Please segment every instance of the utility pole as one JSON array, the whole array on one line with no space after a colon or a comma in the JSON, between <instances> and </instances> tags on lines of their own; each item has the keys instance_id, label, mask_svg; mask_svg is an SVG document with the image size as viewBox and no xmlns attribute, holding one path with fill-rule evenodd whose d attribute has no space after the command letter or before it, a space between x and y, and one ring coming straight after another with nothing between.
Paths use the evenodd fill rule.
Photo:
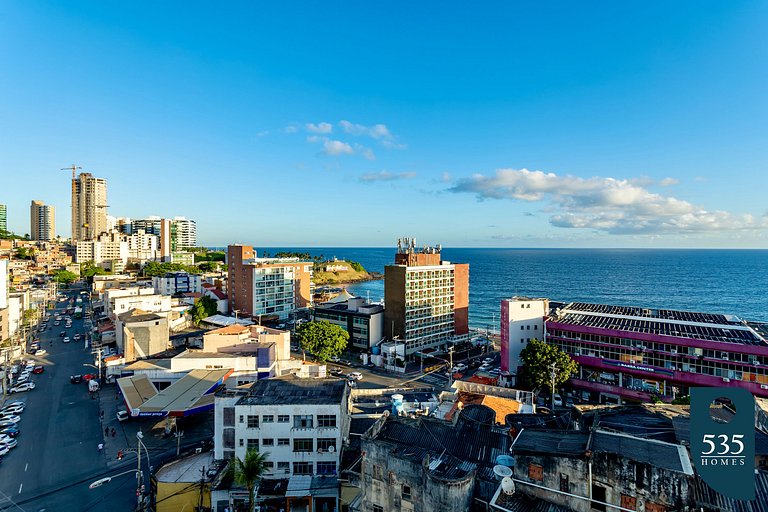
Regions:
<instances>
[{"instance_id":1,"label":"utility pole","mask_svg":"<svg viewBox=\"0 0 768 512\"><path fill-rule=\"evenodd\" d=\"M141 431L139 430L136 435L137 439L137 474L136 472L137 480L137 489L136 493L137 497L137 505L136 510L139 511L143 509L142 504L143 498L141 490L142 484L141 458L141 448L143 435Z\"/></svg>"},{"instance_id":2,"label":"utility pole","mask_svg":"<svg viewBox=\"0 0 768 512\"><path fill-rule=\"evenodd\" d=\"M449 373L449 388L452 386L453 382L453 352L454 348L455 347L451 346L448 351L449 355L449 366L450 364Z\"/></svg>"},{"instance_id":3,"label":"utility pole","mask_svg":"<svg viewBox=\"0 0 768 512\"><path fill-rule=\"evenodd\" d=\"M554 401L555 399L555 389L556 369L556 365L554 362L550 365L551 375L551 380L552 390L551 394L552 410L554 413L555 405Z\"/></svg>"},{"instance_id":4,"label":"utility pole","mask_svg":"<svg viewBox=\"0 0 768 512\"><path fill-rule=\"evenodd\" d=\"M183 431L179 431L177 427L176 435L177 439L177 445L176 456L179 457L180 453L180 442L182 436L183 438L184 433Z\"/></svg>"}]
</instances>

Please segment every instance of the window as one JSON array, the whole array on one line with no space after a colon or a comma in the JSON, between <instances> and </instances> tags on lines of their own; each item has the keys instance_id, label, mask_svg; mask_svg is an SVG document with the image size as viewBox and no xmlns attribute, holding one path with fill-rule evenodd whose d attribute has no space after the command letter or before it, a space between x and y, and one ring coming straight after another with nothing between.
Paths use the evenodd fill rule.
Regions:
<instances>
[{"instance_id":1,"label":"window","mask_svg":"<svg viewBox=\"0 0 768 512\"><path fill-rule=\"evenodd\" d=\"M527 330L530 330L530 325L528 325L527 328Z\"/></svg>"},{"instance_id":2,"label":"window","mask_svg":"<svg viewBox=\"0 0 768 512\"><path fill-rule=\"evenodd\" d=\"M263 416L262 417L262 422L265 423L273 423L274 421L274 415L265 415Z\"/></svg>"},{"instance_id":3,"label":"window","mask_svg":"<svg viewBox=\"0 0 768 512\"><path fill-rule=\"evenodd\" d=\"M318 428L335 428L337 425L336 415L317 415L318 424Z\"/></svg>"},{"instance_id":4,"label":"window","mask_svg":"<svg viewBox=\"0 0 768 512\"><path fill-rule=\"evenodd\" d=\"M536 464L530 463L528 467L528 477L533 480L543 481L543 466Z\"/></svg>"},{"instance_id":5,"label":"window","mask_svg":"<svg viewBox=\"0 0 768 512\"><path fill-rule=\"evenodd\" d=\"M234 407L227 407L223 409L223 426L234 426L235 422L235 411Z\"/></svg>"},{"instance_id":6,"label":"window","mask_svg":"<svg viewBox=\"0 0 768 512\"><path fill-rule=\"evenodd\" d=\"M374 464L372 470L373 468L373 478L381 480L383 479L383 471L381 466L377 465Z\"/></svg>"},{"instance_id":7,"label":"window","mask_svg":"<svg viewBox=\"0 0 768 512\"><path fill-rule=\"evenodd\" d=\"M239 441L239 446L242 447L244 446L244 439L240 438Z\"/></svg>"},{"instance_id":8,"label":"window","mask_svg":"<svg viewBox=\"0 0 768 512\"><path fill-rule=\"evenodd\" d=\"M265 446L274 446L274 439L263 439L262 441L262 445Z\"/></svg>"},{"instance_id":9,"label":"window","mask_svg":"<svg viewBox=\"0 0 768 512\"><path fill-rule=\"evenodd\" d=\"M525 342L524 338L521 338L521 343L524 343Z\"/></svg>"},{"instance_id":10,"label":"window","mask_svg":"<svg viewBox=\"0 0 768 512\"><path fill-rule=\"evenodd\" d=\"M247 449L253 449L258 450L259 448L259 439L250 439L250 437L247 441Z\"/></svg>"},{"instance_id":11,"label":"window","mask_svg":"<svg viewBox=\"0 0 768 512\"><path fill-rule=\"evenodd\" d=\"M384 512L384 510L382 506L373 504L373 512Z\"/></svg>"},{"instance_id":12,"label":"window","mask_svg":"<svg viewBox=\"0 0 768 512\"><path fill-rule=\"evenodd\" d=\"M278 471L289 472L290 470L290 463L288 462L277 462L277 467Z\"/></svg>"},{"instance_id":13,"label":"window","mask_svg":"<svg viewBox=\"0 0 768 512\"><path fill-rule=\"evenodd\" d=\"M294 452L310 452L314 450L314 443L312 438L299 438L295 439L294 438L293 449Z\"/></svg>"},{"instance_id":14,"label":"window","mask_svg":"<svg viewBox=\"0 0 768 512\"><path fill-rule=\"evenodd\" d=\"M591 502L591 507L593 510L597 510L601 512L606 512L606 505L603 504L606 502L606 488L592 483L592 499L595 500Z\"/></svg>"},{"instance_id":15,"label":"window","mask_svg":"<svg viewBox=\"0 0 768 512\"><path fill-rule=\"evenodd\" d=\"M243 423L244 421L244 417L243 415L239 415L239 423Z\"/></svg>"},{"instance_id":16,"label":"window","mask_svg":"<svg viewBox=\"0 0 768 512\"><path fill-rule=\"evenodd\" d=\"M293 462L293 475L312 475L312 462Z\"/></svg>"},{"instance_id":17,"label":"window","mask_svg":"<svg viewBox=\"0 0 768 512\"><path fill-rule=\"evenodd\" d=\"M521 325L521 330L525 330L525 326L523 325Z\"/></svg>"},{"instance_id":18,"label":"window","mask_svg":"<svg viewBox=\"0 0 768 512\"><path fill-rule=\"evenodd\" d=\"M264 462L265 468L270 469L270 470L274 468L274 462L270 461L266 461Z\"/></svg>"},{"instance_id":19,"label":"window","mask_svg":"<svg viewBox=\"0 0 768 512\"><path fill-rule=\"evenodd\" d=\"M538 328L538 326L536 325L534 325L534 330L537 330Z\"/></svg>"},{"instance_id":20,"label":"window","mask_svg":"<svg viewBox=\"0 0 768 512\"><path fill-rule=\"evenodd\" d=\"M290 444L290 439L286 438L279 438L277 444L277 446L289 446Z\"/></svg>"},{"instance_id":21,"label":"window","mask_svg":"<svg viewBox=\"0 0 768 512\"><path fill-rule=\"evenodd\" d=\"M294 415L294 424L293 428L309 428L309 429L313 428L313 415Z\"/></svg>"},{"instance_id":22,"label":"window","mask_svg":"<svg viewBox=\"0 0 768 512\"><path fill-rule=\"evenodd\" d=\"M569 476L566 474L561 473L560 476L560 491L565 492L570 492L569 487Z\"/></svg>"},{"instance_id":23,"label":"window","mask_svg":"<svg viewBox=\"0 0 768 512\"><path fill-rule=\"evenodd\" d=\"M256 415L248 415L247 418L247 428L258 428L259 426L259 417Z\"/></svg>"},{"instance_id":24,"label":"window","mask_svg":"<svg viewBox=\"0 0 768 512\"><path fill-rule=\"evenodd\" d=\"M411 491L411 487L408 485L403 484L402 487L402 498L405 499L411 499L412 495Z\"/></svg>"},{"instance_id":25,"label":"window","mask_svg":"<svg viewBox=\"0 0 768 512\"><path fill-rule=\"evenodd\" d=\"M317 462L317 475L334 475L336 472L336 462Z\"/></svg>"},{"instance_id":26,"label":"window","mask_svg":"<svg viewBox=\"0 0 768 512\"><path fill-rule=\"evenodd\" d=\"M223 447L226 448L230 448L230 449L235 447L235 429L230 427L231 428L223 428Z\"/></svg>"},{"instance_id":27,"label":"window","mask_svg":"<svg viewBox=\"0 0 768 512\"><path fill-rule=\"evenodd\" d=\"M280 423L288 423L290 420L290 416L288 415L278 415L277 420Z\"/></svg>"},{"instance_id":28,"label":"window","mask_svg":"<svg viewBox=\"0 0 768 512\"><path fill-rule=\"evenodd\" d=\"M335 449L336 447L336 439L332 438L319 438L317 441L317 446L318 450L327 451L332 447Z\"/></svg>"}]
</instances>

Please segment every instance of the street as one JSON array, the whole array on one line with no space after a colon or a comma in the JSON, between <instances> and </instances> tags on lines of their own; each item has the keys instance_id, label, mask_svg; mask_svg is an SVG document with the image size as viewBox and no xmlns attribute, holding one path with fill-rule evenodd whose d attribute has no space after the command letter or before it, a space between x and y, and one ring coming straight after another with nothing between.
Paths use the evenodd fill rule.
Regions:
<instances>
[{"instance_id":1,"label":"street","mask_svg":"<svg viewBox=\"0 0 768 512\"><path fill-rule=\"evenodd\" d=\"M135 496L132 488L134 476L129 474L93 491L88 489L88 483L105 475L107 470L105 454L99 452L98 445L103 439L97 400L90 400L86 384L70 384L70 374L81 374L93 371L82 365L94 363L89 349L85 349L82 341L63 342L58 332L65 329L65 321L55 327L52 317L45 332L39 334L41 348L48 352L41 357L25 356L46 367L44 373L34 376L35 390L9 395L7 400L21 400L27 403L19 424L18 446L4 457L0 466L0 510L35 510L124 511L134 510ZM83 333L83 319L73 319L72 327L66 330L71 339L75 333ZM61 314L68 303L57 303L56 313Z\"/></svg>"}]
</instances>

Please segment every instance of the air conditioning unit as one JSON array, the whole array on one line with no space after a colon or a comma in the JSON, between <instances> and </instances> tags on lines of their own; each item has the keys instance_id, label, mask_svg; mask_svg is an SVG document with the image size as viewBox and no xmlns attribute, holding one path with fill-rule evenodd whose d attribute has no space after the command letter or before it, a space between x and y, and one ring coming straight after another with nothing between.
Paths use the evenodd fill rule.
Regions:
<instances>
[{"instance_id":1,"label":"air conditioning unit","mask_svg":"<svg viewBox=\"0 0 768 512\"><path fill-rule=\"evenodd\" d=\"M730 382L730 378L723 378L723 380L722 378L723 382Z\"/></svg>"}]
</instances>

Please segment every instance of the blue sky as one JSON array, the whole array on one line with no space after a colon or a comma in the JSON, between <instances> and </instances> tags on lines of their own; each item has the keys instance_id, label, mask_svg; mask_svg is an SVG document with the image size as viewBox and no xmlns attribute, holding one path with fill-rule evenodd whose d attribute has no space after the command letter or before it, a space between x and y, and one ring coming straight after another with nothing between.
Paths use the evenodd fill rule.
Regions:
<instances>
[{"instance_id":1,"label":"blue sky","mask_svg":"<svg viewBox=\"0 0 768 512\"><path fill-rule=\"evenodd\" d=\"M446 2L331 3L85 2L49 3L6 0L0 3L0 201L8 205L10 230L29 232L28 203L35 198L57 206L58 233L69 235L69 181L62 167L74 163L108 180L110 212L115 216L181 215L197 220L200 242L211 246L244 241L261 246L390 246L401 235L450 246L487 247L768 247L768 30L768 5L764 2L499 2L474 5Z\"/></svg>"}]
</instances>

